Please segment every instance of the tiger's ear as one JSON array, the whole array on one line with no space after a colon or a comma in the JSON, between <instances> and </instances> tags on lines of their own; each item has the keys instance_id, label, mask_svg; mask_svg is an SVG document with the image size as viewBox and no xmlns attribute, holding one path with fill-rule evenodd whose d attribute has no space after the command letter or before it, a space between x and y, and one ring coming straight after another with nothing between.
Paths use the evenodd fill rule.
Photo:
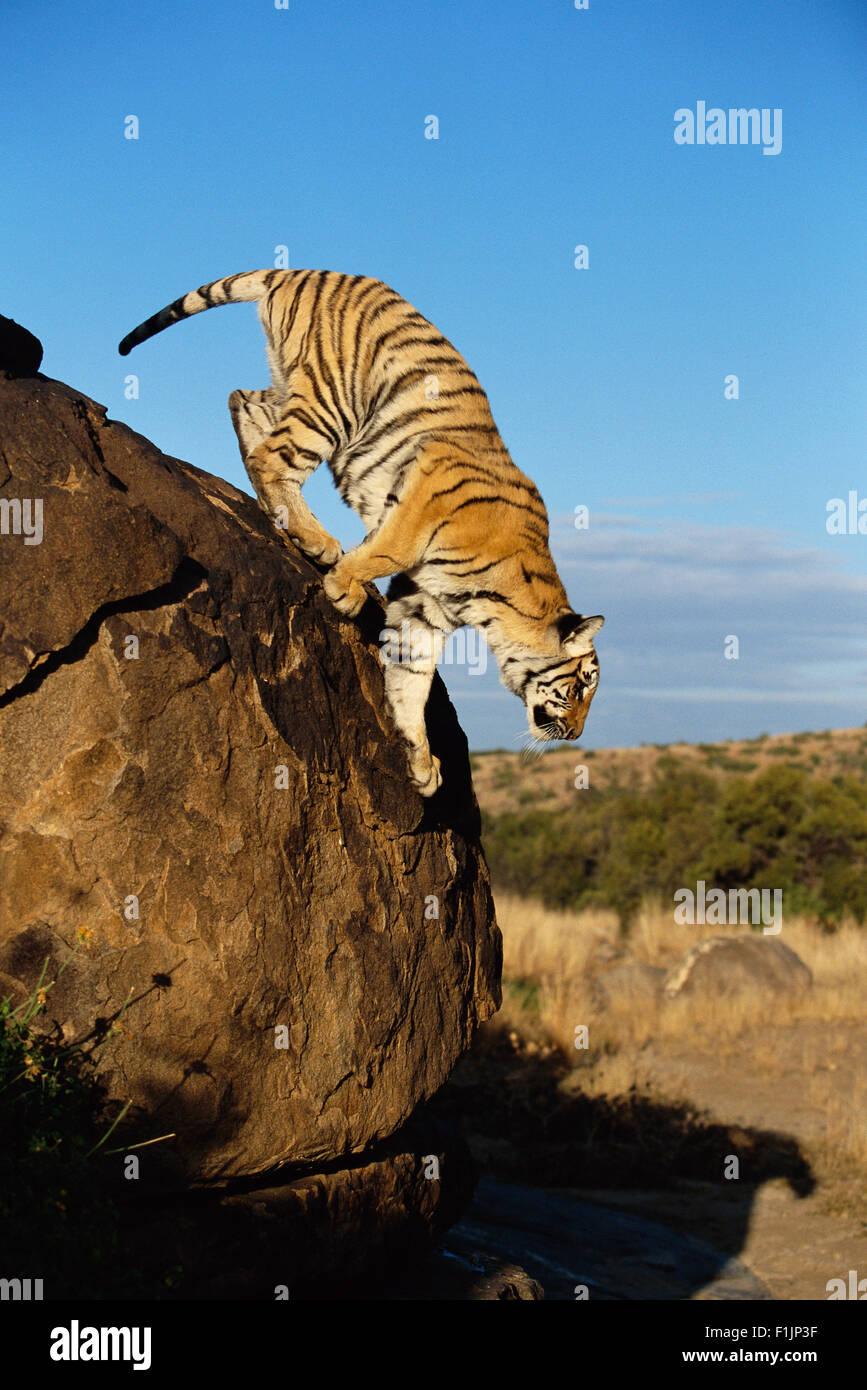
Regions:
<instances>
[{"instance_id":1,"label":"tiger's ear","mask_svg":"<svg viewBox=\"0 0 867 1390\"><path fill-rule=\"evenodd\" d=\"M590 650L593 637L604 625L604 618L600 615L588 617L568 610L559 615L554 624L560 644L568 655L580 655Z\"/></svg>"}]
</instances>

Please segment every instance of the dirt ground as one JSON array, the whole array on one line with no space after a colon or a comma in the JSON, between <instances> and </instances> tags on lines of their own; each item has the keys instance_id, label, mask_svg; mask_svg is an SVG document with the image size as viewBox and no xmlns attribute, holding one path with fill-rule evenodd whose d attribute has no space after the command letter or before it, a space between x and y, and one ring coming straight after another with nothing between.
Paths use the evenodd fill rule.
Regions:
<instances>
[{"instance_id":1,"label":"dirt ground","mask_svg":"<svg viewBox=\"0 0 867 1390\"><path fill-rule=\"evenodd\" d=\"M848 1278L848 1270L855 1268L863 1278L867 1269L867 1229L864 1222L827 1212L820 1193L802 1198L792 1192L785 1180L770 1181L754 1195L746 1238L736 1255L768 1288L774 1299L827 1300L827 1281L833 1277ZM626 1210L725 1248L732 1221L727 1202L716 1185L686 1181L674 1193L575 1189L575 1197Z\"/></svg>"},{"instance_id":2,"label":"dirt ground","mask_svg":"<svg viewBox=\"0 0 867 1390\"><path fill-rule=\"evenodd\" d=\"M737 1142L738 1132L775 1131L793 1139L811 1169L812 1191L796 1191L786 1178L769 1178L753 1190L748 1221L741 1235L739 1257L778 1299L827 1299L827 1281L857 1269L860 1278L867 1277L867 1191L851 1155L835 1152L835 1140L842 1137L847 1107L863 1105L863 1084L867 1071L867 1030L851 1022L822 1023L805 1018L781 1029L749 1031L725 1057L652 1041L643 1048L635 1066L652 1095L688 1103L711 1120L723 1124ZM729 1249L733 1226L741 1221L736 1185L683 1180L675 1192L581 1189L580 1196L641 1214ZM742 1179L749 1180L749 1154L741 1165Z\"/></svg>"}]
</instances>

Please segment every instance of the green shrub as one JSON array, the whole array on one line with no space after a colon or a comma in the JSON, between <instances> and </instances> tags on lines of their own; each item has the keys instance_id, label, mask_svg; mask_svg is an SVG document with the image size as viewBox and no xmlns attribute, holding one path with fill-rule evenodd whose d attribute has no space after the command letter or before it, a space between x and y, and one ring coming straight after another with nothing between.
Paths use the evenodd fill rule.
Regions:
<instances>
[{"instance_id":1,"label":"green shrub","mask_svg":"<svg viewBox=\"0 0 867 1390\"><path fill-rule=\"evenodd\" d=\"M785 910L813 914L830 930L847 915L862 923L867 917L867 785L852 776L817 777L801 766L777 764L752 777L737 775L719 784L712 775L667 755L659 759L648 789L611 785L604 791L576 791L572 803L561 809L518 810L483 818L483 842L496 885L540 899L548 906L578 909L599 904L615 910L626 927L642 899L649 895L671 899L675 890L703 878L710 886L782 889Z\"/></svg>"},{"instance_id":2,"label":"green shrub","mask_svg":"<svg viewBox=\"0 0 867 1390\"><path fill-rule=\"evenodd\" d=\"M45 970L31 997L15 1008L8 997L0 999L0 1232L5 1277L43 1277L46 1298L158 1297L166 1292L143 1277L124 1251L118 1207L110 1195L105 1144L126 1109L108 1105L94 1073L93 1058L32 1026L44 1010L54 981L45 981ZM87 935L85 930L58 972L58 978ZM116 1031L116 1026L106 1031L104 1041Z\"/></svg>"}]
</instances>

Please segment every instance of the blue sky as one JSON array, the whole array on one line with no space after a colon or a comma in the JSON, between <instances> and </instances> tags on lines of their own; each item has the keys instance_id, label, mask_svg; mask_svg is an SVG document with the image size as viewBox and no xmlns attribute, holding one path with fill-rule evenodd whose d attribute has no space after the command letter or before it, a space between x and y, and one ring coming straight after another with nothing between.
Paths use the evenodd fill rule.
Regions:
<instances>
[{"instance_id":1,"label":"blue sky","mask_svg":"<svg viewBox=\"0 0 867 1390\"><path fill-rule=\"evenodd\" d=\"M731 737L865 722L867 536L828 536L826 502L854 490L865 499L864 61L867 54L867 8L853 0L744 0L602 3L577 11L572 0L464 0L432 6L413 0L288 0L215 0L197 5L4 0L0 24L6 73L0 100L5 195L0 216L0 311L29 326L45 343L44 372L80 388L163 449L249 490L225 404L230 389L268 384L263 342L253 306L225 308L176 327L121 360L115 344L130 328L179 294L219 275L274 264L275 247L288 246L290 263L380 276L411 301L462 351L489 394L495 419L516 463L536 480L551 514L553 551L575 607L608 619L598 641L603 676L584 739L591 746ZM758 145L677 146L673 112L697 105L782 109L782 153L766 157ZM495 681L456 664L442 671L473 747L510 746L525 722L520 704ZM312 507L346 545L362 535L323 467L305 488ZM577 532L571 521L576 504L590 507L590 529ZM726 374L738 374L740 399L723 399ZM574 269L575 245L589 246L589 270ZM738 661L722 656L727 635L740 637ZM139 399L124 398L127 373L139 376ZM124 139L126 116L139 117L140 139ZM438 116L439 140L424 139L426 116Z\"/></svg>"}]
</instances>

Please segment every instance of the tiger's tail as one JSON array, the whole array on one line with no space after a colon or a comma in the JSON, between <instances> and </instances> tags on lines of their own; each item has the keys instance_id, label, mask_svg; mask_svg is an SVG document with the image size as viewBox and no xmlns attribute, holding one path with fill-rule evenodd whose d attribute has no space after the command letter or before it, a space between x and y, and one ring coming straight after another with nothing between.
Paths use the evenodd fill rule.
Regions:
<instances>
[{"instance_id":1,"label":"tiger's tail","mask_svg":"<svg viewBox=\"0 0 867 1390\"><path fill-rule=\"evenodd\" d=\"M239 273L207 284L181 297L136 327L120 342L118 350L121 355L126 355L136 346L178 321L210 308L227 303L259 301L277 281L286 277L287 272L273 269Z\"/></svg>"}]
</instances>

